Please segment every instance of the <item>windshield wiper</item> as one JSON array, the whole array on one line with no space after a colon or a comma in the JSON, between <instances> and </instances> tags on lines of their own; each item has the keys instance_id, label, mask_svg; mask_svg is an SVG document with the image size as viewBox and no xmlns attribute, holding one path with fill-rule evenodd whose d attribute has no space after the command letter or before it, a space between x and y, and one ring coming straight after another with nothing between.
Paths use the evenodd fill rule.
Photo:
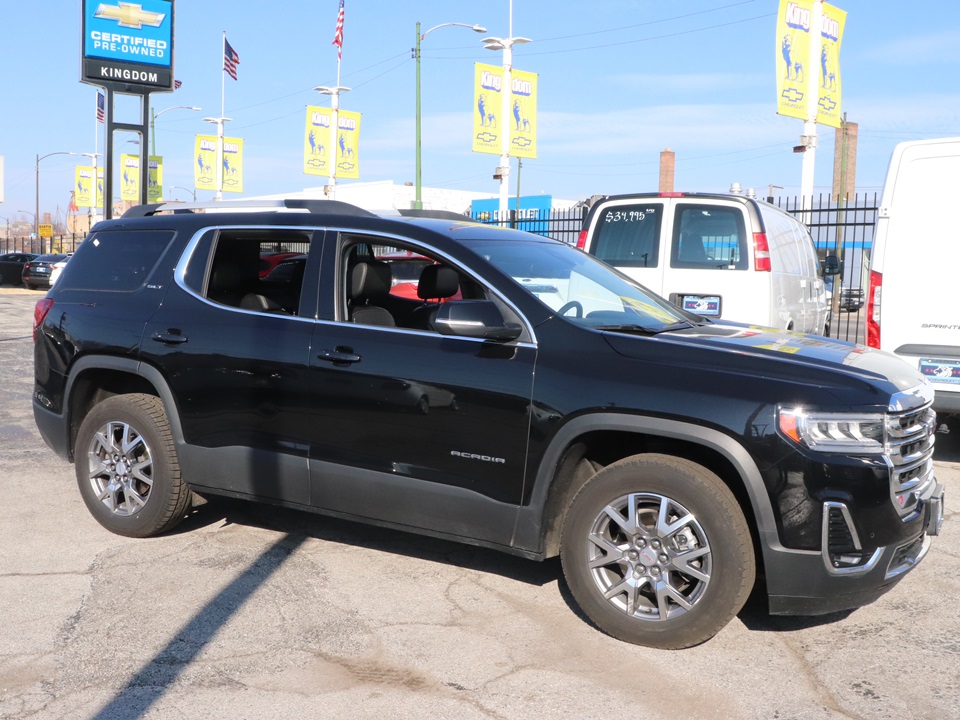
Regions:
<instances>
[{"instance_id":1,"label":"windshield wiper","mask_svg":"<svg viewBox=\"0 0 960 720\"><path fill-rule=\"evenodd\" d=\"M656 334L693 327L693 325L686 321L680 321L657 327L635 324L614 324L597 326L596 329L605 331L624 332L638 332L648 334Z\"/></svg>"}]
</instances>

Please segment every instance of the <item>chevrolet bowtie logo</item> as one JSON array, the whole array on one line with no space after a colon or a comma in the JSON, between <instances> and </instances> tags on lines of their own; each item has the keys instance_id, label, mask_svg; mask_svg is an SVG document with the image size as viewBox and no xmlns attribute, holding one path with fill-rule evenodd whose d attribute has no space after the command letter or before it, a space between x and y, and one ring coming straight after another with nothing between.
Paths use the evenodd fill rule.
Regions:
<instances>
[{"instance_id":1,"label":"chevrolet bowtie logo","mask_svg":"<svg viewBox=\"0 0 960 720\"><path fill-rule=\"evenodd\" d=\"M489 143L496 141L497 135L487 132L484 132L477 134L476 139L482 142Z\"/></svg>"},{"instance_id":2,"label":"chevrolet bowtie logo","mask_svg":"<svg viewBox=\"0 0 960 720\"><path fill-rule=\"evenodd\" d=\"M126 28L142 29L144 25L155 27L160 27L166 14L143 10L142 5L130 3L120 2L116 5L100 4L94 15L95 18L102 19L116 20L119 26Z\"/></svg>"},{"instance_id":3,"label":"chevrolet bowtie logo","mask_svg":"<svg viewBox=\"0 0 960 720\"><path fill-rule=\"evenodd\" d=\"M785 89L782 93L783 98L790 102L799 102L803 99L804 93L797 89L793 88L788 88L790 89Z\"/></svg>"},{"instance_id":4,"label":"chevrolet bowtie logo","mask_svg":"<svg viewBox=\"0 0 960 720\"><path fill-rule=\"evenodd\" d=\"M526 148L532 144L532 142L529 138L523 137L517 137L512 140L512 144L522 148Z\"/></svg>"}]
</instances>

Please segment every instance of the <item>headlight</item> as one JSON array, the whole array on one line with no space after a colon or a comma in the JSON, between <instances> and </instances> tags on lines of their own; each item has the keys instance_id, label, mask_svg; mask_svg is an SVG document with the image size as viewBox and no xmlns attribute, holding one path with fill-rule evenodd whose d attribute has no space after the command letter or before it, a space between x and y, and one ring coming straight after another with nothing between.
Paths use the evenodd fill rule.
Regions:
<instances>
[{"instance_id":1,"label":"headlight","mask_svg":"<svg viewBox=\"0 0 960 720\"><path fill-rule=\"evenodd\" d=\"M882 454L885 449L884 427L885 417L881 414L864 414L824 413L808 411L798 408L780 408L778 415L778 426L782 434L797 443L815 451L851 454Z\"/></svg>"}]
</instances>

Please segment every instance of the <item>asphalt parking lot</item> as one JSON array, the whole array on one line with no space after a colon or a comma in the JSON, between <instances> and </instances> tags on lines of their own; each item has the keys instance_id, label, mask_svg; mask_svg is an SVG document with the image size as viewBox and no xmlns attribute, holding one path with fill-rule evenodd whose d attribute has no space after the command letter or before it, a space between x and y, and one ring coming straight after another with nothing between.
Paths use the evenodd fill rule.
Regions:
<instances>
[{"instance_id":1,"label":"asphalt parking lot","mask_svg":"<svg viewBox=\"0 0 960 720\"><path fill-rule=\"evenodd\" d=\"M0 287L0 718L428 718L740 718L817 720L831 718L960 719L960 536L955 508L960 501L960 422L952 435L940 436L935 456L940 480L947 486L947 511L942 533L925 561L891 592L869 607L819 618L772 618L751 604L714 640L688 651L668 652L628 645L604 636L573 610L556 561L536 563L486 550L290 511L218 499L202 505L172 535L134 541L110 534L89 517L77 491L72 467L55 457L40 438L32 418L32 309L43 293Z\"/></svg>"}]
</instances>

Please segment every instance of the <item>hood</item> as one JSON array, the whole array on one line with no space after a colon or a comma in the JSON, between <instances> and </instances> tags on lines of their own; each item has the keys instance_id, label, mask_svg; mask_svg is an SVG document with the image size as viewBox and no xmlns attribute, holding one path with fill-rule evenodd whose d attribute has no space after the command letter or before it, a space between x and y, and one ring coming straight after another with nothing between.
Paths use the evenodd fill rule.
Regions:
<instances>
[{"instance_id":1,"label":"hood","mask_svg":"<svg viewBox=\"0 0 960 720\"><path fill-rule=\"evenodd\" d=\"M610 332L603 333L611 347L620 354L641 359L644 357L644 342L655 341L704 350L733 352L759 359L767 359L782 363L792 363L822 370L830 370L890 382L900 391L913 389L928 382L914 367L895 355L861 345L819 336L731 323L706 323L695 327L661 333L653 336L641 336Z\"/></svg>"}]
</instances>

